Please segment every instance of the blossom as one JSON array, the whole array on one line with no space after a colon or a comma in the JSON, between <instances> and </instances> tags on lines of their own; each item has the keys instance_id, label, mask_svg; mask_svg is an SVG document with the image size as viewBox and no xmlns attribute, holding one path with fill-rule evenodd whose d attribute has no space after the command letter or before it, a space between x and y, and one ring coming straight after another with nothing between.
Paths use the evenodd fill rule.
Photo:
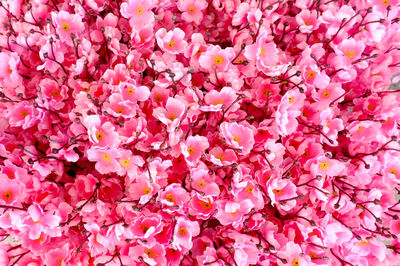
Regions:
<instances>
[{"instance_id":1,"label":"blossom","mask_svg":"<svg viewBox=\"0 0 400 266\"><path fill-rule=\"evenodd\" d=\"M208 5L207 1L202 0L198 1L192 0L179 0L177 4L178 9L182 12L182 18L187 22L193 22L199 25L203 17L203 13L202 12Z\"/></svg>"},{"instance_id":2,"label":"blossom","mask_svg":"<svg viewBox=\"0 0 400 266\"><path fill-rule=\"evenodd\" d=\"M221 125L221 132L223 136L227 142L232 148L239 149L241 154L248 154L252 148L254 144L254 135L252 129L243 125L236 123L237 122L231 123L223 122Z\"/></svg>"},{"instance_id":3,"label":"blossom","mask_svg":"<svg viewBox=\"0 0 400 266\"><path fill-rule=\"evenodd\" d=\"M185 35L185 32L178 28L177 28L172 31L167 32L165 29L161 29L157 31L155 35L156 35L157 43L163 51L173 54L178 54L184 52L184 51L188 44L187 43L184 39Z\"/></svg>"},{"instance_id":4,"label":"blossom","mask_svg":"<svg viewBox=\"0 0 400 266\"><path fill-rule=\"evenodd\" d=\"M80 32L84 30L84 24L83 24L81 16L78 14L71 14L63 10L57 13L52 13L52 20L55 25L57 32L59 35L62 41L66 42L67 44L72 46L73 45L73 41L71 35L72 34L76 36L79 35Z\"/></svg>"},{"instance_id":5,"label":"blossom","mask_svg":"<svg viewBox=\"0 0 400 266\"><path fill-rule=\"evenodd\" d=\"M198 222L188 220L182 217L178 217L176 220L176 224L174 228L174 233L172 245L179 250L181 250L184 248L189 250L191 249L193 245L192 238L196 236L200 233L200 228Z\"/></svg>"}]
</instances>

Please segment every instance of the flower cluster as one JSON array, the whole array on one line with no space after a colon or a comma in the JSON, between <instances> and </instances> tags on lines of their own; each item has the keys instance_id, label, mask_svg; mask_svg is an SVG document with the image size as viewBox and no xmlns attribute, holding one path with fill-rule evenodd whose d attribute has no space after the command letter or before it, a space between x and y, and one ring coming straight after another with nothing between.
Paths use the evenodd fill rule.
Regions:
<instances>
[{"instance_id":1,"label":"flower cluster","mask_svg":"<svg viewBox=\"0 0 400 266\"><path fill-rule=\"evenodd\" d=\"M396 73L400 72L400 2L395 0L116 0L2 0L0 4L0 189L0 265L266 265L395 265L400 259L400 200L400 146L398 141L400 125L400 91L393 86L399 79Z\"/></svg>"}]
</instances>

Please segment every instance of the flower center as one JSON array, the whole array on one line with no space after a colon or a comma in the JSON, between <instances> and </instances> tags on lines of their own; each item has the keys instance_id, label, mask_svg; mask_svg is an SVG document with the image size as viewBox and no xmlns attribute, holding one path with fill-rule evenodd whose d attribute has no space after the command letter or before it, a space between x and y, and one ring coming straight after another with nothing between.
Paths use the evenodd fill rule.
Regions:
<instances>
[{"instance_id":1,"label":"flower center","mask_svg":"<svg viewBox=\"0 0 400 266\"><path fill-rule=\"evenodd\" d=\"M141 4L139 4L136 10L136 14L139 16L143 15L144 11Z\"/></svg>"},{"instance_id":2,"label":"flower center","mask_svg":"<svg viewBox=\"0 0 400 266\"><path fill-rule=\"evenodd\" d=\"M125 159L124 159L120 161L122 166L126 168L129 168L131 166L130 159L131 158L127 158Z\"/></svg>"},{"instance_id":3,"label":"flower center","mask_svg":"<svg viewBox=\"0 0 400 266\"><path fill-rule=\"evenodd\" d=\"M96 132L96 136L97 140L99 140L100 141L104 139L104 132L101 130L97 130Z\"/></svg>"},{"instance_id":4,"label":"flower center","mask_svg":"<svg viewBox=\"0 0 400 266\"><path fill-rule=\"evenodd\" d=\"M275 195L281 195L283 192L283 190L281 189L274 189L273 191Z\"/></svg>"},{"instance_id":5,"label":"flower center","mask_svg":"<svg viewBox=\"0 0 400 266\"><path fill-rule=\"evenodd\" d=\"M178 234L179 236L183 237L187 235L187 229L183 227L181 227L180 229L179 227Z\"/></svg>"},{"instance_id":6,"label":"flower center","mask_svg":"<svg viewBox=\"0 0 400 266\"><path fill-rule=\"evenodd\" d=\"M105 162L108 164L111 162L111 156L109 154L103 153L101 154Z\"/></svg>"},{"instance_id":7,"label":"flower center","mask_svg":"<svg viewBox=\"0 0 400 266\"><path fill-rule=\"evenodd\" d=\"M67 22L63 22L62 21L61 26L64 31L68 31L70 28L69 24Z\"/></svg>"},{"instance_id":8,"label":"flower center","mask_svg":"<svg viewBox=\"0 0 400 266\"><path fill-rule=\"evenodd\" d=\"M194 5L190 5L192 6L189 6L188 11L189 13L194 14L196 10Z\"/></svg>"},{"instance_id":9,"label":"flower center","mask_svg":"<svg viewBox=\"0 0 400 266\"><path fill-rule=\"evenodd\" d=\"M157 252L156 254L152 249L147 249L146 248L145 253L149 258L153 258L158 256Z\"/></svg>"},{"instance_id":10,"label":"flower center","mask_svg":"<svg viewBox=\"0 0 400 266\"><path fill-rule=\"evenodd\" d=\"M7 190L3 192L3 199L6 201L10 200L11 198L12 200L13 195L11 191L12 190Z\"/></svg>"},{"instance_id":11,"label":"flower center","mask_svg":"<svg viewBox=\"0 0 400 266\"><path fill-rule=\"evenodd\" d=\"M240 137L237 135L233 135L233 140L239 144L240 142Z\"/></svg>"},{"instance_id":12,"label":"flower center","mask_svg":"<svg viewBox=\"0 0 400 266\"><path fill-rule=\"evenodd\" d=\"M327 171L330 166L330 163L328 162L319 162L320 166L319 164L319 169L322 171Z\"/></svg>"},{"instance_id":13,"label":"flower center","mask_svg":"<svg viewBox=\"0 0 400 266\"><path fill-rule=\"evenodd\" d=\"M299 264L299 260L296 258L292 260L291 265L294 266L298 266Z\"/></svg>"},{"instance_id":14,"label":"flower center","mask_svg":"<svg viewBox=\"0 0 400 266\"><path fill-rule=\"evenodd\" d=\"M330 96L330 91L329 90L326 90L322 93L322 97L327 98Z\"/></svg>"},{"instance_id":15,"label":"flower center","mask_svg":"<svg viewBox=\"0 0 400 266\"><path fill-rule=\"evenodd\" d=\"M294 102L295 98L296 97L292 96L288 98L290 104Z\"/></svg>"},{"instance_id":16,"label":"flower center","mask_svg":"<svg viewBox=\"0 0 400 266\"><path fill-rule=\"evenodd\" d=\"M216 56L212 56L212 58L213 58L215 62L214 61L215 65L219 65L223 64L224 60L223 59L220 55Z\"/></svg>"},{"instance_id":17,"label":"flower center","mask_svg":"<svg viewBox=\"0 0 400 266\"><path fill-rule=\"evenodd\" d=\"M152 190L148 187L146 187L142 189L142 194L145 195L150 193L151 191Z\"/></svg>"},{"instance_id":18,"label":"flower center","mask_svg":"<svg viewBox=\"0 0 400 266\"><path fill-rule=\"evenodd\" d=\"M20 116L23 118L26 118L24 117L28 116L28 112L25 110L21 110L20 112Z\"/></svg>"},{"instance_id":19,"label":"flower center","mask_svg":"<svg viewBox=\"0 0 400 266\"><path fill-rule=\"evenodd\" d=\"M173 193L168 193L166 196L166 200L169 202L175 203L175 197Z\"/></svg>"},{"instance_id":20,"label":"flower center","mask_svg":"<svg viewBox=\"0 0 400 266\"><path fill-rule=\"evenodd\" d=\"M130 95L132 95L134 92L134 88L130 87L126 89L126 93Z\"/></svg>"},{"instance_id":21,"label":"flower center","mask_svg":"<svg viewBox=\"0 0 400 266\"><path fill-rule=\"evenodd\" d=\"M349 59L353 59L356 55L355 49L354 51L353 49L349 50L345 49L344 52L345 56L349 58Z\"/></svg>"},{"instance_id":22,"label":"flower center","mask_svg":"<svg viewBox=\"0 0 400 266\"><path fill-rule=\"evenodd\" d=\"M267 51L266 48L262 47L260 49L260 55L266 58L267 58L266 51Z\"/></svg>"},{"instance_id":23,"label":"flower center","mask_svg":"<svg viewBox=\"0 0 400 266\"><path fill-rule=\"evenodd\" d=\"M191 147L188 147L187 151L189 154L190 155L195 152L195 148Z\"/></svg>"},{"instance_id":24,"label":"flower center","mask_svg":"<svg viewBox=\"0 0 400 266\"><path fill-rule=\"evenodd\" d=\"M168 48L171 49L175 46L176 41L175 37L173 40L167 43Z\"/></svg>"},{"instance_id":25,"label":"flower center","mask_svg":"<svg viewBox=\"0 0 400 266\"><path fill-rule=\"evenodd\" d=\"M197 184L199 187L204 188L206 186L206 182L202 179L200 180L199 181Z\"/></svg>"}]
</instances>

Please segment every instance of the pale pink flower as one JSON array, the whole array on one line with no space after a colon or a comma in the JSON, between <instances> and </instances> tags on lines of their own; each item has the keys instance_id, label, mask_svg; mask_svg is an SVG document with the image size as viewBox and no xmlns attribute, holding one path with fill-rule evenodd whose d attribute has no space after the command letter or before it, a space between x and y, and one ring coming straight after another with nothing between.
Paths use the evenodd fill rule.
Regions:
<instances>
[{"instance_id":1,"label":"pale pink flower","mask_svg":"<svg viewBox=\"0 0 400 266\"><path fill-rule=\"evenodd\" d=\"M139 258L139 257L148 265L154 266L155 265L167 265L166 252L165 247L161 244L156 242L152 244L138 245L129 248L129 253L131 257L135 258Z\"/></svg>"},{"instance_id":2,"label":"pale pink flower","mask_svg":"<svg viewBox=\"0 0 400 266\"><path fill-rule=\"evenodd\" d=\"M217 71L223 71L227 70L230 65L232 60L235 56L235 52L234 52L233 48L228 47L230 48L221 49L221 47L217 45L213 46L209 46L205 52L201 53L199 60L199 62L200 66L209 71L211 71L215 67Z\"/></svg>"},{"instance_id":3,"label":"pale pink flower","mask_svg":"<svg viewBox=\"0 0 400 266\"><path fill-rule=\"evenodd\" d=\"M314 10L311 11L307 9L303 9L296 17L296 22L297 22L299 26L299 30L303 33L310 33L317 29L318 29L320 22L317 18L317 12Z\"/></svg>"},{"instance_id":4,"label":"pale pink flower","mask_svg":"<svg viewBox=\"0 0 400 266\"><path fill-rule=\"evenodd\" d=\"M219 92L215 90L213 90L209 92L205 95L204 99L205 103L209 106L202 106L201 109L203 111L213 111L211 112L220 111L229 108L228 112L234 112L241 106L237 103L233 104L237 98L236 92L230 87L224 87Z\"/></svg>"},{"instance_id":5,"label":"pale pink flower","mask_svg":"<svg viewBox=\"0 0 400 266\"><path fill-rule=\"evenodd\" d=\"M245 215L249 213L254 206L250 200L247 199L240 202L223 200L218 201L218 211L215 215L215 218L223 225L231 225L235 228L242 228L245 219Z\"/></svg>"},{"instance_id":6,"label":"pale pink flower","mask_svg":"<svg viewBox=\"0 0 400 266\"><path fill-rule=\"evenodd\" d=\"M9 121L10 126L15 127L22 127L22 129L26 129L33 126L33 125L37 123L38 119L38 114L37 110L33 108L32 103L31 103L27 101L21 101L21 102L11 107L14 108L6 113L6 117L10 120Z\"/></svg>"},{"instance_id":7,"label":"pale pink flower","mask_svg":"<svg viewBox=\"0 0 400 266\"><path fill-rule=\"evenodd\" d=\"M88 150L87 151L88 160L96 162L95 167L98 172L102 174L104 174L121 171L120 170L120 166L121 167L118 161L120 154L118 150L114 148L109 149L105 148L92 148Z\"/></svg>"},{"instance_id":8,"label":"pale pink flower","mask_svg":"<svg viewBox=\"0 0 400 266\"><path fill-rule=\"evenodd\" d=\"M18 70L18 66L20 62L20 59L17 53L10 53L0 52L0 83L2 87L8 87L12 88L16 87L22 82L22 78L19 73Z\"/></svg>"},{"instance_id":9,"label":"pale pink flower","mask_svg":"<svg viewBox=\"0 0 400 266\"><path fill-rule=\"evenodd\" d=\"M209 144L207 139L206 137L195 135L197 136L189 136L186 141L187 142L181 142L180 145L182 153L185 157L186 161L191 165L197 165L200 158L205 151L205 150L209 148Z\"/></svg>"},{"instance_id":10,"label":"pale pink flower","mask_svg":"<svg viewBox=\"0 0 400 266\"><path fill-rule=\"evenodd\" d=\"M67 245L62 248L57 248L48 250L45 254L44 258L44 262L46 265L53 266L65 266L69 265L68 261L71 255L69 254L70 250L69 248L69 244L65 244Z\"/></svg>"},{"instance_id":11,"label":"pale pink flower","mask_svg":"<svg viewBox=\"0 0 400 266\"><path fill-rule=\"evenodd\" d=\"M310 169L314 176L320 175L320 176L324 177L328 176L329 177L337 176L341 174L344 169L345 171L345 165L339 161L334 159L331 159L323 155L321 155L314 159Z\"/></svg>"},{"instance_id":12,"label":"pale pink flower","mask_svg":"<svg viewBox=\"0 0 400 266\"><path fill-rule=\"evenodd\" d=\"M126 237L131 237L147 239L161 232L163 228L163 225L162 220L160 215L152 215L150 216L140 216L139 218L135 219L131 225L128 229L132 234L132 236L126 235Z\"/></svg>"},{"instance_id":13,"label":"pale pink flower","mask_svg":"<svg viewBox=\"0 0 400 266\"><path fill-rule=\"evenodd\" d=\"M127 186L127 192L128 196L134 200L139 200L139 204L144 204L148 202L153 196L156 192L157 193L160 187L158 184L153 182L151 183L145 175L142 175L138 176L134 183L129 183Z\"/></svg>"},{"instance_id":14,"label":"pale pink flower","mask_svg":"<svg viewBox=\"0 0 400 266\"><path fill-rule=\"evenodd\" d=\"M231 149L227 149L224 151L221 147L217 146L216 146L210 150L208 154L207 159L213 163L220 166L224 166L232 164L236 162L237 158L236 153Z\"/></svg>"},{"instance_id":15,"label":"pale pink flower","mask_svg":"<svg viewBox=\"0 0 400 266\"><path fill-rule=\"evenodd\" d=\"M271 200L272 205L278 204L280 208L286 211L290 210L296 206L296 201L295 197L297 196L297 189L295 185L291 181L287 179L274 178L267 182L267 191L268 195Z\"/></svg>"},{"instance_id":16,"label":"pale pink flower","mask_svg":"<svg viewBox=\"0 0 400 266\"><path fill-rule=\"evenodd\" d=\"M90 140L94 147L115 147L119 145L120 141L118 134L115 130L113 123L109 122L102 123L100 116L96 115L91 115L84 118L84 123L88 129L89 140Z\"/></svg>"},{"instance_id":17,"label":"pale pink flower","mask_svg":"<svg viewBox=\"0 0 400 266\"><path fill-rule=\"evenodd\" d=\"M85 29L85 25L82 21L82 17L78 14L71 14L65 11L61 10L61 11L57 13L53 12L51 13L52 19L53 22L59 35L61 40L71 46L73 45L73 40L72 42L71 34L73 34L77 36Z\"/></svg>"},{"instance_id":18,"label":"pale pink flower","mask_svg":"<svg viewBox=\"0 0 400 266\"><path fill-rule=\"evenodd\" d=\"M192 180L191 185L195 190L201 193L204 193L204 195L214 196L218 196L220 192L220 190L214 179L209 173L208 169L204 168L196 168L192 171L191 176Z\"/></svg>"},{"instance_id":19,"label":"pale pink flower","mask_svg":"<svg viewBox=\"0 0 400 266\"><path fill-rule=\"evenodd\" d=\"M22 188L20 184L20 183L15 180L11 180L7 178L4 178L4 176L0 176L0 204L11 205L12 205L17 202L22 198Z\"/></svg>"},{"instance_id":20,"label":"pale pink flower","mask_svg":"<svg viewBox=\"0 0 400 266\"><path fill-rule=\"evenodd\" d=\"M254 139L254 135L253 131L250 127L234 122L233 123L223 122L220 127L221 133L228 145L235 149L239 150L239 153L245 155L249 154L255 142Z\"/></svg>"},{"instance_id":21,"label":"pale pink flower","mask_svg":"<svg viewBox=\"0 0 400 266\"><path fill-rule=\"evenodd\" d=\"M131 27L137 30L142 28L149 24L152 25L154 22L154 15L151 10L154 6L154 0L129 0L128 3L125 2L121 4L121 8L120 11L122 16L128 19Z\"/></svg>"},{"instance_id":22,"label":"pale pink flower","mask_svg":"<svg viewBox=\"0 0 400 266\"><path fill-rule=\"evenodd\" d=\"M197 24L198 25L200 24L203 17L203 10L207 8L208 4L207 1L203 0L178 0L177 5L178 9L182 12L182 18L187 22L193 22Z\"/></svg>"},{"instance_id":23,"label":"pale pink flower","mask_svg":"<svg viewBox=\"0 0 400 266\"><path fill-rule=\"evenodd\" d=\"M136 83L130 82L121 82L118 87L121 94L122 94L123 98L125 101L129 101L133 103L135 103L138 101L146 101L150 96L150 90L145 86L137 86Z\"/></svg>"},{"instance_id":24,"label":"pale pink flower","mask_svg":"<svg viewBox=\"0 0 400 266\"><path fill-rule=\"evenodd\" d=\"M172 132L179 125L180 121L180 120L183 116L185 112L185 103L182 101L178 99L173 98L169 97L167 101L165 108L159 107L153 110L153 116L160 120L161 122L167 126L167 128L168 132Z\"/></svg>"},{"instance_id":25,"label":"pale pink flower","mask_svg":"<svg viewBox=\"0 0 400 266\"><path fill-rule=\"evenodd\" d=\"M165 52L173 54L178 54L183 53L186 48L188 45L186 41L184 40L185 34L186 33L179 28L175 28L173 31L169 31L167 32L164 28L160 28L155 34L158 46Z\"/></svg>"},{"instance_id":26,"label":"pale pink flower","mask_svg":"<svg viewBox=\"0 0 400 266\"><path fill-rule=\"evenodd\" d=\"M162 191L158 193L157 201L161 203L161 206L163 206L163 210L169 213L173 213L173 212L181 210L184 206L189 200L190 198L188 193L181 185L176 183L173 183L169 185Z\"/></svg>"}]
</instances>

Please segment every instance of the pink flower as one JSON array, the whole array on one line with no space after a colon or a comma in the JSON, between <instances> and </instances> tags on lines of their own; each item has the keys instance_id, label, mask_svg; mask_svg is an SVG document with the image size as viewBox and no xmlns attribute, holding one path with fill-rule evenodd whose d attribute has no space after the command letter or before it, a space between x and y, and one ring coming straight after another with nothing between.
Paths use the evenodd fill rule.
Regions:
<instances>
[{"instance_id":1,"label":"pink flower","mask_svg":"<svg viewBox=\"0 0 400 266\"><path fill-rule=\"evenodd\" d=\"M157 31L155 35L156 37L157 43L161 49L165 52L173 54L178 54L183 53L186 48L188 44L187 43L184 39L185 35L185 32L178 28L176 28L172 31L168 31L168 32L163 28L162 28Z\"/></svg>"},{"instance_id":2,"label":"pink flower","mask_svg":"<svg viewBox=\"0 0 400 266\"><path fill-rule=\"evenodd\" d=\"M70 264L66 262L68 261L70 257L69 250L69 244L65 244L67 245L62 248L57 248L46 251L44 258L44 262L46 265L53 266L65 266Z\"/></svg>"},{"instance_id":3,"label":"pink flower","mask_svg":"<svg viewBox=\"0 0 400 266\"><path fill-rule=\"evenodd\" d=\"M205 150L209 148L209 144L207 139L206 137L195 135L197 136L189 136L186 141L187 142L181 142L181 145L180 143L182 153L185 157L185 160L191 165L197 165L200 158L205 151Z\"/></svg>"},{"instance_id":4,"label":"pink flower","mask_svg":"<svg viewBox=\"0 0 400 266\"><path fill-rule=\"evenodd\" d=\"M279 133L285 136L289 135L297 129L298 123L296 119L301 113L299 107L303 105L305 98L304 94L300 93L298 90L291 90L285 94L282 98L281 102L278 107L276 114L275 120L278 126Z\"/></svg>"},{"instance_id":5,"label":"pink flower","mask_svg":"<svg viewBox=\"0 0 400 266\"><path fill-rule=\"evenodd\" d=\"M144 262L148 265L154 266L155 265L167 265L166 252L164 246L158 243L153 244L139 245L129 248L129 253L131 254L130 256L135 258L137 257L141 257Z\"/></svg>"},{"instance_id":6,"label":"pink flower","mask_svg":"<svg viewBox=\"0 0 400 266\"><path fill-rule=\"evenodd\" d=\"M278 203L280 208L286 211L290 210L296 206L297 188L291 181L286 179L275 178L268 181L267 185L267 189L268 195L271 200L271 204L274 205Z\"/></svg>"},{"instance_id":7,"label":"pink flower","mask_svg":"<svg viewBox=\"0 0 400 266\"><path fill-rule=\"evenodd\" d=\"M159 192L157 199L161 204L166 212L171 213L182 209L187 202L188 202L190 198L188 193L180 184L174 183L169 185L161 192Z\"/></svg>"},{"instance_id":8,"label":"pink flower","mask_svg":"<svg viewBox=\"0 0 400 266\"><path fill-rule=\"evenodd\" d=\"M167 128L168 132L172 132L177 127L180 122L180 120L183 116L185 111L185 103L180 100L173 98L168 98L165 108L159 107L153 110L153 116L160 120L163 124L167 125Z\"/></svg>"},{"instance_id":9,"label":"pink flower","mask_svg":"<svg viewBox=\"0 0 400 266\"><path fill-rule=\"evenodd\" d=\"M25 218L23 222L26 227L29 228L29 239L39 239L42 233L47 234L53 237L61 236L61 228L59 228L59 224L61 220L61 216L50 214L50 212L44 212L40 205L36 204L32 204L27 210L28 214L26 218Z\"/></svg>"},{"instance_id":10,"label":"pink flower","mask_svg":"<svg viewBox=\"0 0 400 266\"><path fill-rule=\"evenodd\" d=\"M67 95L67 91L65 86L61 86L61 88L55 81L51 79L45 79L40 82L40 87L43 93L44 97L46 97L49 102L54 109L58 110L64 107L65 103L64 104L63 99L65 99Z\"/></svg>"},{"instance_id":11,"label":"pink flower","mask_svg":"<svg viewBox=\"0 0 400 266\"><path fill-rule=\"evenodd\" d=\"M20 62L20 59L17 53L10 53L0 52L0 83L2 87L6 87L15 88L21 83L22 79L18 71L18 66Z\"/></svg>"},{"instance_id":12,"label":"pink flower","mask_svg":"<svg viewBox=\"0 0 400 266\"><path fill-rule=\"evenodd\" d=\"M205 0L178 0L177 5L178 9L182 12L182 18L187 22L193 22L197 24L198 25L200 24L202 19L203 19L203 13L202 13L205 8L207 8L208 4Z\"/></svg>"},{"instance_id":13,"label":"pink flower","mask_svg":"<svg viewBox=\"0 0 400 266\"><path fill-rule=\"evenodd\" d=\"M142 216L136 219L128 229L132 234L132 236L127 235L127 237L131 238L131 237L147 239L161 232L163 227L161 216L157 215L152 215L150 216Z\"/></svg>"},{"instance_id":14,"label":"pink flower","mask_svg":"<svg viewBox=\"0 0 400 266\"><path fill-rule=\"evenodd\" d=\"M344 39L338 46L336 50L336 53L341 54L339 55L345 56L348 61L349 65L351 62L355 61L360 58L365 48L365 46L364 42L360 40L356 40L352 38L348 38L350 39Z\"/></svg>"},{"instance_id":15,"label":"pink flower","mask_svg":"<svg viewBox=\"0 0 400 266\"><path fill-rule=\"evenodd\" d=\"M209 155L207 159L211 161L213 163L220 166L224 166L232 164L237 161L237 157L234 151L235 150L228 149L224 151L221 147L217 146L216 146L209 151Z\"/></svg>"},{"instance_id":16,"label":"pink flower","mask_svg":"<svg viewBox=\"0 0 400 266\"><path fill-rule=\"evenodd\" d=\"M92 148L88 150L87 149L87 154L89 162L90 161L94 161L96 162L95 167L98 172L102 174L104 174L121 171L120 170L120 166L121 167L118 161L120 154L118 150L114 148L109 149L105 148Z\"/></svg>"},{"instance_id":17,"label":"pink flower","mask_svg":"<svg viewBox=\"0 0 400 266\"><path fill-rule=\"evenodd\" d=\"M108 112L116 117L131 118L135 116L136 114L136 106L131 104L127 101L124 101L121 94L117 93L113 93L109 98L109 105L107 105L107 110Z\"/></svg>"},{"instance_id":18,"label":"pink flower","mask_svg":"<svg viewBox=\"0 0 400 266\"><path fill-rule=\"evenodd\" d=\"M319 26L320 22L317 18L317 12L314 10L311 11L307 9L305 9L300 12L296 17L296 22L300 25L299 30L303 33L310 33L317 29Z\"/></svg>"},{"instance_id":19,"label":"pink flower","mask_svg":"<svg viewBox=\"0 0 400 266\"><path fill-rule=\"evenodd\" d=\"M191 249L193 245L192 238L200 233L200 229L199 225L197 221L191 221L183 217L178 217L176 220L176 224L174 228L174 233L173 240L172 244L174 248L178 249L180 251L184 249L190 250Z\"/></svg>"},{"instance_id":20,"label":"pink flower","mask_svg":"<svg viewBox=\"0 0 400 266\"><path fill-rule=\"evenodd\" d=\"M198 193L193 193L193 194L190 201L189 210L189 214L194 216L198 219L200 219L204 220L209 219L212 214L213 214L217 207L213 200L212 196L202 196Z\"/></svg>"},{"instance_id":21,"label":"pink flower","mask_svg":"<svg viewBox=\"0 0 400 266\"><path fill-rule=\"evenodd\" d=\"M260 68L266 75L273 74L277 70L277 66L279 61L279 51L276 46L274 42L272 42L271 38L266 35L268 34L260 34L257 39L256 43L249 45L245 47L244 56L250 60L255 61L257 68Z\"/></svg>"},{"instance_id":22,"label":"pink flower","mask_svg":"<svg viewBox=\"0 0 400 266\"><path fill-rule=\"evenodd\" d=\"M129 83L125 82L121 82L118 87L119 87L119 90L122 95L122 96L125 101L131 101L129 102L135 103L138 101L145 101L149 99L150 93L149 89L145 86L138 86L134 83L130 82Z\"/></svg>"},{"instance_id":23,"label":"pink flower","mask_svg":"<svg viewBox=\"0 0 400 266\"><path fill-rule=\"evenodd\" d=\"M219 195L220 191L218 186L215 182L214 178L210 175L208 170L204 168L199 167L192 170L191 176L192 180L191 185L195 190L201 193L204 193L204 195L215 196Z\"/></svg>"},{"instance_id":24,"label":"pink flower","mask_svg":"<svg viewBox=\"0 0 400 266\"><path fill-rule=\"evenodd\" d=\"M324 177L328 176L331 177L340 175L345 168L345 165L337 160L331 159L321 155L314 159L310 169L314 176L315 176L319 175Z\"/></svg>"},{"instance_id":25,"label":"pink flower","mask_svg":"<svg viewBox=\"0 0 400 266\"><path fill-rule=\"evenodd\" d=\"M375 93L366 98L366 99L363 104L363 111L368 114L371 115L375 115L380 111L382 104L382 100L380 96Z\"/></svg>"},{"instance_id":26,"label":"pink flower","mask_svg":"<svg viewBox=\"0 0 400 266\"><path fill-rule=\"evenodd\" d=\"M231 106L235 101L237 98L236 92L230 87L224 87L219 92L215 90L210 91L206 94L204 99L206 104L208 104L208 106L201 107L202 112L203 111L213 111L211 112L220 111L226 109L229 107L229 112L234 112L241 106L237 103L236 103L232 106Z\"/></svg>"},{"instance_id":27,"label":"pink flower","mask_svg":"<svg viewBox=\"0 0 400 266\"><path fill-rule=\"evenodd\" d=\"M143 166L145 162L144 161L142 157L136 155L132 155L132 152L129 150L121 150L120 153L119 163L121 164L119 175L123 175L127 174L132 179L136 177L138 173L138 166Z\"/></svg>"},{"instance_id":28,"label":"pink flower","mask_svg":"<svg viewBox=\"0 0 400 266\"><path fill-rule=\"evenodd\" d=\"M120 11L122 16L128 19L131 27L136 29L140 29L148 24L152 25L154 22L154 14L150 11L154 6L154 1L150 0L129 0L128 3L125 2L121 4L121 9Z\"/></svg>"},{"instance_id":29,"label":"pink flower","mask_svg":"<svg viewBox=\"0 0 400 266\"><path fill-rule=\"evenodd\" d=\"M200 66L206 69L211 72L214 67L215 67L217 71L226 71L230 65L231 64L231 60L234 58L235 54L233 48L229 48L221 49L221 47L217 45L215 46L209 46L205 52L201 53L199 60L199 62Z\"/></svg>"},{"instance_id":30,"label":"pink flower","mask_svg":"<svg viewBox=\"0 0 400 266\"><path fill-rule=\"evenodd\" d=\"M309 256L305 255L300 246L291 241L286 243L286 244L282 249L278 251L278 253L280 257L285 259L287 263L282 263L282 260L277 260L279 266L290 264L288 265L313 265Z\"/></svg>"},{"instance_id":31,"label":"pink flower","mask_svg":"<svg viewBox=\"0 0 400 266\"><path fill-rule=\"evenodd\" d=\"M53 12L51 13L52 19L53 22L59 35L61 40L71 46L73 46L73 42L71 36L71 34L77 36L84 30L85 26L80 15L78 14L73 14L73 15L63 10L57 13Z\"/></svg>"},{"instance_id":32,"label":"pink flower","mask_svg":"<svg viewBox=\"0 0 400 266\"><path fill-rule=\"evenodd\" d=\"M101 118L97 115L91 115L84 118L84 122L88 129L89 140L94 144L93 147L115 147L119 145L120 141L118 137L118 133L115 130L115 126L110 122L101 123Z\"/></svg>"},{"instance_id":33,"label":"pink flower","mask_svg":"<svg viewBox=\"0 0 400 266\"><path fill-rule=\"evenodd\" d=\"M4 176L0 176L0 203L3 204L8 205L12 205L17 202L22 198L22 189L20 183L15 180L9 180L8 178L4 178Z\"/></svg>"},{"instance_id":34,"label":"pink flower","mask_svg":"<svg viewBox=\"0 0 400 266\"><path fill-rule=\"evenodd\" d=\"M88 239L88 244L90 248L91 254L91 256L95 256L102 253L107 252L107 249L110 244L109 240L105 235L101 234L99 225L95 223L89 224L88 223L84 225L84 227L89 233L90 231L90 235Z\"/></svg>"},{"instance_id":35,"label":"pink flower","mask_svg":"<svg viewBox=\"0 0 400 266\"><path fill-rule=\"evenodd\" d=\"M223 122L220 127L221 133L224 138L229 146L233 148L238 149L241 154L245 155L249 154L251 149L252 149L255 142L254 139L254 134L251 128L247 126L242 125L235 122L231 123Z\"/></svg>"},{"instance_id":36,"label":"pink flower","mask_svg":"<svg viewBox=\"0 0 400 266\"><path fill-rule=\"evenodd\" d=\"M37 119L38 113L33 107L32 104L26 101L22 101L18 104L14 105L12 110L7 113L6 116L9 120L9 124L13 127L22 127L22 129L26 129L33 126L33 125L37 123Z\"/></svg>"},{"instance_id":37,"label":"pink flower","mask_svg":"<svg viewBox=\"0 0 400 266\"><path fill-rule=\"evenodd\" d=\"M243 228L243 223L245 219L245 215L249 213L254 206L250 200L247 199L240 202L232 201L220 200L218 203L218 211L215 215L215 218L223 225L231 225L235 228Z\"/></svg>"},{"instance_id":38,"label":"pink flower","mask_svg":"<svg viewBox=\"0 0 400 266\"><path fill-rule=\"evenodd\" d=\"M139 204L144 204L148 202L153 196L153 195L157 193L159 189L159 185L158 184L153 182L151 183L146 176L142 175L138 176L134 183L129 183L127 188L128 196L134 200L139 200Z\"/></svg>"}]
</instances>

